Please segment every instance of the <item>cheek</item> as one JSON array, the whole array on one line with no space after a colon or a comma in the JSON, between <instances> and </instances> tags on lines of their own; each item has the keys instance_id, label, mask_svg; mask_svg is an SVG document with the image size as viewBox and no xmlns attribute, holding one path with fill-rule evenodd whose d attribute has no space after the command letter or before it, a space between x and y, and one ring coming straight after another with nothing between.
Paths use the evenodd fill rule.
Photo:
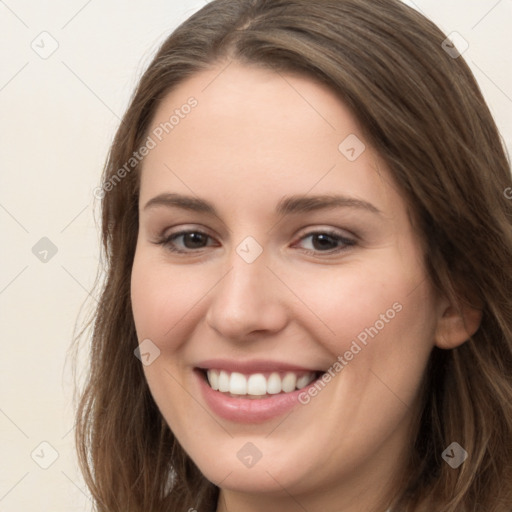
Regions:
<instances>
[{"instance_id":1,"label":"cheek","mask_svg":"<svg viewBox=\"0 0 512 512\"><path fill-rule=\"evenodd\" d=\"M164 341L168 345L175 338L168 335L193 310L194 304L198 302L201 296L205 295L208 289L204 281L196 272L193 280L187 277L183 269L178 266L167 265L148 256L142 251L135 256L132 272L131 283L131 298L135 324L139 340L148 337L155 341L161 348Z\"/></svg>"},{"instance_id":2,"label":"cheek","mask_svg":"<svg viewBox=\"0 0 512 512\"><path fill-rule=\"evenodd\" d=\"M162 324L168 320L162 313L166 299L166 285L157 279L157 273L148 266L136 256L132 270L131 285L131 300L135 324L139 341L144 338L154 338L158 331L155 327L162 327Z\"/></svg>"},{"instance_id":3,"label":"cheek","mask_svg":"<svg viewBox=\"0 0 512 512\"><path fill-rule=\"evenodd\" d=\"M406 261L392 254L387 259L384 254L369 264L359 261L333 272L316 273L296 285L312 314L303 307L302 327L309 332L311 338L329 352L332 363L330 367L334 376L343 375L344 385L338 387L338 403L352 406L354 417L359 416L364 423L367 414L371 415L379 410L385 416L383 409L396 405L398 415L402 413L403 404L413 405L433 345L437 318L433 291L421 265L414 263L418 260L411 256ZM371 406L364 408L365 414L358 410L358 403L363 402Z\"/></svg>"},{"instance_id":4,"label":"cheek","mask_svg":"<svg viewBox=\"0 0 512 512\"><path fill-rule=\"evenodd\" d=\"M199 321L194 315L198 312L193 307L207 290L201 290L196 286L192 286L190 278L180 267L165 264L143 248L136 253L132 270L131 283L131 301L137 335L139 342L149 338L158 348L160 352L151 364L144 366L143 370L153 398L172 429L181 434L186 431L182 425L187 419L181 412L189 407L190 397L183 390L184 374L180 354L180 349L190 337L191 333L190 327L192 319ZM198 277L196 283L204 282Z\"/></svg>"},{"instance_id":5,"label":"cheek","mask_svg":"<svg viewBox=\"0 0 512 512\"><path fill-rule=\"evenodd\" d=\"M357 339L363 344L375 338L390 338L389 343L400 344L404 336L408 334L417 339L419 334L432 329L433 305L427 281L421 267L412 265L405 267L395 258L386 258L384 254L382 258L374 258L371 265L361 261L354 261L337 269L324 269L310 273L304 272L300 278L296 277L294 285L297 294L309 311L303 306L302 321L334 355L349 349L351 341Z\"/></svg>"}]
</instances>

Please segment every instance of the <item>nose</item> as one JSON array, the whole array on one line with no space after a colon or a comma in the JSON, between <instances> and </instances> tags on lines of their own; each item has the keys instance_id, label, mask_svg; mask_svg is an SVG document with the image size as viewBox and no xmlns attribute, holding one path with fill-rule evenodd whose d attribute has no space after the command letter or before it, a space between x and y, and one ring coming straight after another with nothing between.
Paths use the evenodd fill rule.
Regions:
<instances>
[{"instance_id":1,"label":"nose","mask_svg":"<svg viewBox=\"0 0 512 512\"><path fill-rule=\"evenodd\" d=\"M285 287L267 266L267 260L264 256L265 251L253 263L247 263L234 250L230 270L211 292L212 298L206 316L206 323L224 338L236 341L242 341L253 333L275 333L284 328L288 319L284 302L285 298Z\"/></svg>"}]
</instances>

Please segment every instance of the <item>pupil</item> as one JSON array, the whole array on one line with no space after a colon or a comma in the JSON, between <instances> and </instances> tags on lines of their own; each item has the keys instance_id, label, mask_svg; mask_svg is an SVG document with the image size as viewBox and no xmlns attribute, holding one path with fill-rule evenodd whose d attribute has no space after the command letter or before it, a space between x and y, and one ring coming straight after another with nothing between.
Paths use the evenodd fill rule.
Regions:
<instances>
[{"instance_id":1,"label":"pupil","mask_svg":"<svg viewBox=\"0 0 512 512\"><path fill-rule=\"evenodd\" d=\"M184 235L184 239L185 245L189 248L197 248L202 246L200 245L204 242L203 238L204 238L202 234L198 233L189 233ZM188 240L191 243L187 243Z\"/></svg>"},{"instance_id":2,"label":"pupil","mask_svg":"<svg viewBox=\"0 0 512 512\"><path fill-rule=\"evenodd\" d=\"M333 243L330 236L325 234L315 235L314 240L315 240L320 242L316 248L322 249L323 248L333 248L327 246L331 245L331 247Z\"/></svg>"}]
</instances>

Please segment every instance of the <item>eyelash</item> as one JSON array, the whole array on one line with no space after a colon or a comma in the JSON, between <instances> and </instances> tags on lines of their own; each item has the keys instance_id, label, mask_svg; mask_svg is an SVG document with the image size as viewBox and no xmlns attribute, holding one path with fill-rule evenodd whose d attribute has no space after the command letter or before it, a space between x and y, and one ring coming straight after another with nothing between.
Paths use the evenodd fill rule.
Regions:
<instances>
[{"instance_id":1,"label":"eyelash","mask_svg":"<svg viewBox=\"0 0 512 512\"><path fill-rule=\"evenodd\" d=\"M339 253L348 249L348 247L356 245L356 241L352 239L346 238L331 230L327 229L323 230L312 231L307 233L298 240L301 241L312 236L319 235L326 235L338 243L342 243L344 247L332 249L327 251L311 250L304 249L303 252L310 255L326 254L329 255ZM178 250L173 245L175 240L180 237L189 234L199 234L211 239L210 235L200 230L183 230L160 238L155 243L164 247L172 253L185 254L190 254L196 251L193 249L185 250ZM202 247L195 250L201 250L206 247Z\"/></svg>"}]
</instances>

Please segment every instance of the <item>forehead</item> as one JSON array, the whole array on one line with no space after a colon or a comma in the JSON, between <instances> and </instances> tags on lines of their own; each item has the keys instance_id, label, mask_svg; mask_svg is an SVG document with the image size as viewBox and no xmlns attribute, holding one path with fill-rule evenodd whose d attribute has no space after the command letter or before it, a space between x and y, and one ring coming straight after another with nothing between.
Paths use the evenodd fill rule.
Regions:
<instances>
[{"instance_id":1,"label":"forehead","mask_svg":"<svg viewBox=\"0 0 512 512\"><path fill-rule=\"evenodd\" d=\"M232 62L217 65L211 69L197 73L181 83L164 98L156 112L148 134L154 140L154 147L144 159L141 183L141 202L158 193L176 191L211 198L213 202L228 199L261 208L273 206L283 195L339 192L375 202L396 204L396 193L390 187L390 179L384 165L365 140L357 120L334 92L311 78L295 74L286 74L267 69Z\"/></svg>"}]
</instances>

